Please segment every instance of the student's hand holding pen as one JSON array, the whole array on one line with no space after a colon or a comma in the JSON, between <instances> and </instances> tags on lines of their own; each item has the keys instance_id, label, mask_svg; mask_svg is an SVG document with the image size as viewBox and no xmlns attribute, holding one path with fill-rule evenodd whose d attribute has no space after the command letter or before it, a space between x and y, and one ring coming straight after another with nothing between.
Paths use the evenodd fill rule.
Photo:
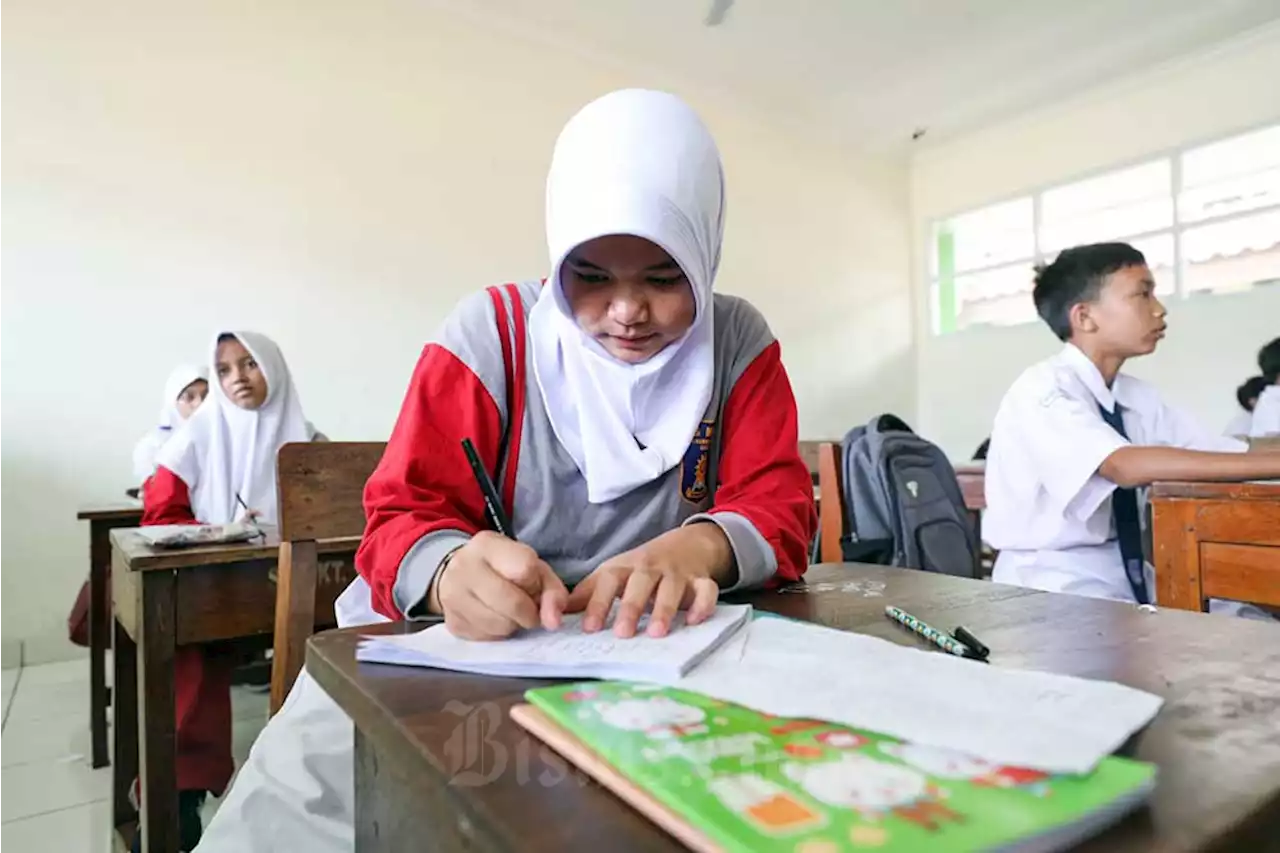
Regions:
<instances>
[{"instance_id":1,"label":"student's hand holding pen","mask_svg":"<svg viewBox=\"0 0 1280 853\"><path fill-rule=\"evenodd\" d=\"M443 616L451 633L464 639L481 640L503 639L520 630L541 626L549 630L558 629L568 598L567 589L548 564L530 547L490 531L482 531L449 557L438 571L428 595L428 609Z\"/></svg>"},{"instance_id":2,"label":"student's hand holding pen","mask_svg":"<svg viewBox=\"0 0 1280 853\"><path fill-rule=\"evenodd\" d=\"M237 520L238 523L243 523L257 526L257 520L261 515L260 511L249 507L245 502L238 492L235 495L237 504L242 508L243 512Z\"/></svg>"}]
</instances>

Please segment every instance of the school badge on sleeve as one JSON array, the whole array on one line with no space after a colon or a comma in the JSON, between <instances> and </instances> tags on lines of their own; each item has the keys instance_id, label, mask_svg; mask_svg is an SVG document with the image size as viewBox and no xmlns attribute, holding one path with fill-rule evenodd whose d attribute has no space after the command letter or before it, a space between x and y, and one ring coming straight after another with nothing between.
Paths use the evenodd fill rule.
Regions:
<instances>
[{"instance_id":1,"label":"school badge on sleeve","mask_svg":"<svg viewBox=\"0 0 1280 853\"><path fill-rule=\"evenodd\" d=\"M697 426L692 441L683 458L681 470L681 490L683 498L690 503L700 503L708 496L708 470L710 458L710 449L715 427L715 420L705 420Z\"/></svg>"}]
</instances>

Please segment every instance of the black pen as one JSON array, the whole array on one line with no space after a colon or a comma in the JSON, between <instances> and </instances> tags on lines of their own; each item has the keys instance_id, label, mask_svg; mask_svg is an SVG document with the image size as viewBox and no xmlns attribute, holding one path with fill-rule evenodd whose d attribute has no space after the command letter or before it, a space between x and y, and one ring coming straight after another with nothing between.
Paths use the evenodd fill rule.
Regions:
<instances>
[{"instance_id":1,"label":"black pen","mask_svg":"<svg viewBox=\"0 0 1280 853\"><path fill-rule=\"evenodd\" d=\"M464 438L461 442L476 481L480 488L486 504L486 508L493 528L500 534L511 539L515 539L511 523L502 506L501 499L493 482L480 459L473 443L469 438Z\"/></svg>"}]
</instances>

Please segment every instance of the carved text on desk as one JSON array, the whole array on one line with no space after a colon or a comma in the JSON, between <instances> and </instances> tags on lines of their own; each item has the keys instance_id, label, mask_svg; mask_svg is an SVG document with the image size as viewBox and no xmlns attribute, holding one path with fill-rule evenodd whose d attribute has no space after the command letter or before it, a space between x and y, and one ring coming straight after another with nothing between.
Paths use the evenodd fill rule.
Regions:
<instances>
[{"instance_id":1,"label":"carved text on desk","mask_svg":"<svg viewBox=\"0 0 1280 853\"><path fill-rule=\"evenodd\" d=\"M353 565L346 560L339 558L319 560L317 564L317 587L336 586L345 587L355 579L356 573ZM278 583L278 570L274 566L269 569L268 577L271 583Z\"/></svg>"}]
</instances>

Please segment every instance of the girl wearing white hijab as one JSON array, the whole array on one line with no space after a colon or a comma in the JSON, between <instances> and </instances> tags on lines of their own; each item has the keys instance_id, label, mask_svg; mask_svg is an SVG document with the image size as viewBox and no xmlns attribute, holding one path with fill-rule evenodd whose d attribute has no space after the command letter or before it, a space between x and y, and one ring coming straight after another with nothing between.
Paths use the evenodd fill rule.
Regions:
<instances>
[{"instance_id":1,"label":"girl wearing white hijab","mask_svg":"<svg viewBox=\"0 0 1280 853\"><path fill-rule=\"evenodd\" d=\"M695 623L711 614L720 592L800 577L816 523L809 472L798 454L796 407L776 343L759 313L742 299L712 293L724 222L724 181L716 145L697 115L679 99L660 92L627 90L600 97L571 120L555 145L545 202L551 273L547 280L491 289L462 302L421 355L385 456L365 488L368 527L356 561L360 576L338 601L339 624L350 625L436 613L460 637L498 639L539 624L554 630L565 611L585 610L584 627L630 637L645 606L652 605L649 633L663 635L679 608ZM345 715L305 673L259 739L199 851L349 850L353 849L352 730ZM463 449L468 438L500 489L506 521L490 519ZM623 602L611 627L605 618L617 598ZM493 532L500 522L513 538Z\"/></svg>"},{"instance_id":2,"label":"girl wearing white hijab","mask_svg":"<svg viewBox=\"0 0 1280 853\"><path fill-rule=\"evenodd\" d=\"M251 510L264 523L274 523L276 511L275 454L284 443L313 440L315 432L305 418L285 360L275 342L256 332L222 333L215 344L213 400L201 408L156 457L160 469L151 490L166 490L153 501L148 495L147 506L158 515L152 523L178 523L191 519L208 524L230 523Z\"/></svg>"},{"instance_id":3,"label":"girl wearing white hijab","mask_svg":"<svg viewBox=\"0 0 1280 853\"><path fill-rule=\"evenodd\" d=\"M154 473L157 454L182 425L202 404L208 392L208 369L203 366L184 364L173 369L165 383L164 402L156 427L143 436L135 446L133 454L133 475L136 483L142 484Z\"/></svg>"},{"instance_id":4,"label":"girl wearing white hijab","mask_svg":"<svg viewBox=\"0 0 1280 853\"><path fill-rule=\"evenodd\" d=\"M155 473L145 490L143 524L227 523L249 516L267 524L276 522L275 458L284 443L311 440L315 432L305 419L289 370L278 347L266 336L252 332L221 333L214 342L212 399L199 408L157 454ZM182 647L175 656L177 760L181 849L193 849L201 834L200 811L206 792L222 794L233 772L230 695L231 660L196 647Z\"/></svg>"}]
</instances>

